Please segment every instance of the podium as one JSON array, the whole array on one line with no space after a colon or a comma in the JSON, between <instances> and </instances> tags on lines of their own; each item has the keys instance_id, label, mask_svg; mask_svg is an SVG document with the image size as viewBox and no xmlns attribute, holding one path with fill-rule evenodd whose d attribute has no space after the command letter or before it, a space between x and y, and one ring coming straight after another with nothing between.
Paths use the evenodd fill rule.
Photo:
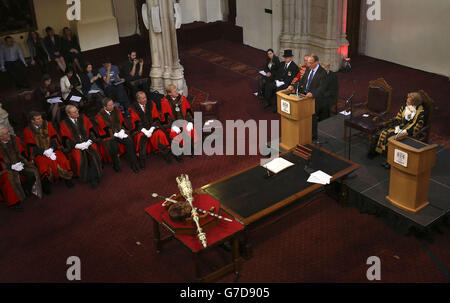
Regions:
<instances>
[{"instance_id":1,"label":"podium","mask_svg":"<svg viewBox=\"0 0 450 303\"><path fill-rule=\"evenodd\" d=\"M288 150L294 147L298 144L312 144L312 116L315 112L315 99L307 97L299 97L294 94L290 94L290 90L287 89L277 92L277 104L278 112L281 116L281 138L280 147L286 150Z\"/></svg>"},{"instance_id":2,"label":"podium","mask_svg":"<svg viewBox=\"0 0 450 303\"><path fill-rule=\"evenodd\" d=\"M420 210L429 204L428 198L431 170L435 163L437 144L430 145L409 137L397 141L394 136L388 139L388 162L391 166L390 177L389 195L385 198L396 206L407 211L416 212Z\"/></svg>"}]
</instances>

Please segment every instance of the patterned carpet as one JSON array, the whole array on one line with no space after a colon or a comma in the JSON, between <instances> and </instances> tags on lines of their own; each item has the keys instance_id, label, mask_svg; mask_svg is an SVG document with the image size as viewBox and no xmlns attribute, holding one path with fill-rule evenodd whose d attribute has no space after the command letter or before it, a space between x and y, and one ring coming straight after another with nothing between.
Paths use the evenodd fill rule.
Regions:
<instances>
[{"instance_id":1,"label":"patterned carpet","mask_svg":"<svg viewBox=\"0 0 450 303\"><path fill-rule=\"evenodd\" d=\"M252 66L242 63L230 58L217 54L217 53L200 48L193 48L184 52L186 53L184 54L197 57L209 62L220 66L230 70L237 73L247 76L254 79L258 79L259 71Z\"/></svg>"},{"instance_id":2,"label":"patterned carpet","mask_svg":"<svg viewBox=\"0 0 450 303\"><path fill-rule=\"evenodd\" d=\"M192 87L188 87L188 96L187 98L189 102L194 109L195 110L197 110L199 106L199 103L202 102L207 101L210 94L199 89Z\"/></svg>"}]
</instances>

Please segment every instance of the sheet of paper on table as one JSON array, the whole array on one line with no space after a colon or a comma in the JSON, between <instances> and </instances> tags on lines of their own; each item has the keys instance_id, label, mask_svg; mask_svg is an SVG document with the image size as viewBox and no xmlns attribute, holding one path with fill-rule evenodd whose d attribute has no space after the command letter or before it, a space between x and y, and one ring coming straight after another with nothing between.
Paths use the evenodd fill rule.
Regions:
<instances>
[{"instance_id":1,"label":"sheet of paper on table","mask_svg":"<svg viewBox=\"0 0 450 303\"><path fill-rule=\"evenodd\" d=\"M317 171L311 174L309 178L308 178L307 182L313 183L324 184L322 185L329 184L331 179L333 177L329 175L320 170Z\"/></svg>"},{"instance_id":2,"label":"sheet of paper on table","mask_svg":"<svg viewBox=\"0 0 450 303\"><path fill-rule=\"evenodd\" d=\"M101 91L99 90L92 89L87 93L89 94L93 94L98 93Z\"/></svg>"},{"instance_id":3,"label":"sheet of paper on table","mask_svg":"<svg viewBox=\"0 0 450 303\"><path fill-rule=\"evenodd\" d=\"M78 96L71 96L70 100L76 102L80 102L80 101L82 98Z\"/></svg>"},{"instance_id":4,"label":"sheet of paper on table","mask_svg":"<svg viewBox=\"0 0 450 303\"><path fill-rule=\"evenodd\" d=\"M56 98L51 98L47 99L47 102L51 104L64 102L61 100L61 97L54 97Z\"/></svg>"},{"instance_id":5,"label":"sheet of paper on table","mask_svg":"<svg viewBox=\"0 0 450 303\"><path fill-rule=\"evenodd\" d=\"M289 167L294 165L295 164L291 162L286 160L286 159L279 157L276 158L270 161L263 165L263 167L267 169L273 173L276 174L285 169Z\"/></svg>"}]
</instances>

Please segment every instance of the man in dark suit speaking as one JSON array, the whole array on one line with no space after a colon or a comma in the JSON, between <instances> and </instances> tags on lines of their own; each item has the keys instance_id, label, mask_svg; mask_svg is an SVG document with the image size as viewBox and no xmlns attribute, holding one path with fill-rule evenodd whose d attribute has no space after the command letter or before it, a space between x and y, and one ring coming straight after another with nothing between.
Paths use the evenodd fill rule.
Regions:
<instances>
[{"instance_id":1,"label":"man in dark suit speaking","mask_svg":"<svg viewBox=\"0 0 450 303\"><path fill-rule=\"evenodd\" d=\"M293 61L293 57L292 50L288 49L289 50L284 50L283 58L284 56L285 61L279 68L277 73L274 78L274 80L266 84L264 95L266 102L265 108L272 106L272 99L276 91L284 90L289 86L293 79L298 73L298 66ZM277 108L276 105L273 112L277 112Z\"/></svg>"},{"instance_id":2,"label":"man in dark suit speaking","mask_svg":"<svg viewBox=\"0 0 450 303\"><path fill-rule=\"evenodd\" d=\"M324 68L321 67L319 63L319 59L317 55L313 55L308 58L308 64L311 66L306 71L299 84L307 97L315 98L315 113L312 118L312 139L317 141L317 122L326 119L328 111L327 110L328 106L327 101L325 98L325 92L327 84L327 74Z\"/></svg>"}]
</instances>

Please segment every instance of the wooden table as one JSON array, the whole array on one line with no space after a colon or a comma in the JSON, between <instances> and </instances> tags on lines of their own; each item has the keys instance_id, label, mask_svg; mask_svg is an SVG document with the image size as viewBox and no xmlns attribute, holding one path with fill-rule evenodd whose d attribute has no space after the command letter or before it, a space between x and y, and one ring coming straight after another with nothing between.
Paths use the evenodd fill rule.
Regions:
<instances>
[{"instance_id":1,"label":"wooden table","mask_svg":"<svg viewBox=\"0 0 450 303\"><path fill-rule=\"evenodd\" d=\"M265 169L258 163L248 168L220 179L200 188L197 192L209 194L221 203L221 207L246 226L258 221L291 204L305 196L321 189L325 185L306 182L311 172L305 169L306 161L289 150L279 156L296 164L275 175L268 177ZM320 170L332 176L331 182L339 181L341 190L339 199L344 202L347 198L345 188L345 178L359 167L360 165L315 145L307 145L312 151L312 156L308 168L314 170ZM249 248L248 241L246 241L247 249L247 255L251 255Z\"/></svg>"}]
</instances>

